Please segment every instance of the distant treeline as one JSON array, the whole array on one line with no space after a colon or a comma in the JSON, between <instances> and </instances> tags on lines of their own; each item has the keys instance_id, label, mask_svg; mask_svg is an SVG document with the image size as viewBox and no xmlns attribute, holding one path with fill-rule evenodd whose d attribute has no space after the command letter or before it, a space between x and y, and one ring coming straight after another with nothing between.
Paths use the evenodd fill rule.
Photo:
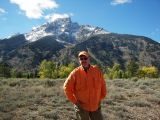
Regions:
<instances>
[{"instance_id":1,"label":"distant treeline","mask_svg":"<svg viewBox=\"0 0 160 120\"><path fill-rule=\"evenodd\" d=\"M110 79L122 78L126 78L126 79L135 77L140 78L147 78L145 77L152 78L156 78L160 77L159 74L160 71L154 66L140 66L135 62L132 61L130 62L126 65L124 69L121 69L121 68L120 64L115 63L113 66L114 67L108 68L106 70L105 75Z\"/></svg>"},{"instance_id":2,"label":"distant treeline","mask_svg":"<svg viewBox=\"0 0 160 120\"><path fill-rule=\"evenodd\" d=\"M63 65L59 66L55 64L55 63L51 61L43 60L40 64L38 68L38 70L27 71L23 71L13 68L7 64L5 63L0 63L0 77L11 78L51 78L55 79L56 78L64 78L68 76L71 71L75 68L75 65L71 63L67 65Z\"/></svg>"},{"instance_id":3,"label":"distant treeline","mask_svg":"<svg viewBox=\"0 0 160 120\"><path fill-rule=\"evenodd\" d=\"M0 63L0 77L11 78L34 78L38 77L38 71L33 71L27 72L29 71L26 72L25 70L25 72L18 69L16 69L10 66L6 63Z\"/></svg>"},{"instance_id":4,"label":"distant treeline","mask_svg":"<svg viewBox=\"0 0 160 120\"><path fill-rule=\"evenodd\" d=\"M54 78L52 79L59 78L66 78L69 74L76 66L72 63L71 63L67 65L62 65L58 66L58 65L51 61L43 60L40 64L38 70L31 71L29 72L22 72L11 67L8 64L4 63L0 63L0 77L4 77L21 78ZM143 78L145 79L146 77L151 78L156 78L160 77L159 75L160 71L154 66L139 66L137 62L131 61L125 66L123 66L123 70L121 65L116 63L111 67L102 67L105 69L103 69L105 77L110 78L108 79L126 78L126 79L135 77L139 78Z\"/></svg>"}]
</instances>

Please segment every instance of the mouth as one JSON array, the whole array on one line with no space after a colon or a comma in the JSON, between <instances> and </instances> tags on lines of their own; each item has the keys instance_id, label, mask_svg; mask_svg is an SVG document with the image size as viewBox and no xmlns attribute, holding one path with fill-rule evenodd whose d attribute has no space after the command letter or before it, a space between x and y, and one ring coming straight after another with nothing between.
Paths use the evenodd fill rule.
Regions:
<instances>
[{"instance_id":1,"label":"mouth","mask_svg":"<svg viewBox=\"0 0 160 120\"><path fill-rule=\"evenodd\" d=\"M86 64L86 62L82 62L82 64Z\"/></svg>"}]
</instances>

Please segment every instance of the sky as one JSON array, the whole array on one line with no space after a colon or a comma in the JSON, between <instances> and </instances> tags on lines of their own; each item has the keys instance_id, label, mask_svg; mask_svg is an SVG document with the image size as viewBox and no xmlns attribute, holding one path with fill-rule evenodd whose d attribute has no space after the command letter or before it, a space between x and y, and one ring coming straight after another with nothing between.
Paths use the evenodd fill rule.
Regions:
<instances>
[{"instance_id":1,"label":"sky","mask_svg":"<svg viewBox=\"0 0 160 120\"><path fill-rule=\"evenodd\" d=\"M97 26L103 28L107 31L122 34L128 34L144 36L148 37L160 43L160 0L1 0L0 5L0 39L6 38L15 34L20 33L25 33L30 32L33 28L41 25L47 22L51 22L58 18L71 17L71 20L80 24L81 25L88 25Z\"/></svg>"}]
</instances>

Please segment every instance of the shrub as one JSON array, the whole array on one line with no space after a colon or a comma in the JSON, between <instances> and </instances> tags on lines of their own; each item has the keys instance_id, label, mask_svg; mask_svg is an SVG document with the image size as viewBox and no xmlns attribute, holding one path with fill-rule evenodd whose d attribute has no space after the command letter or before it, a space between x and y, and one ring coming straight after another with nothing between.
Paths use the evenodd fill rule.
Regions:
<instances>
[{"instance_id":1,"label":"shrub","mask_svg":"<svg viewBox=\"0 0 160 120\"><path fill-rule=\"evenodd\" d=\"M131 101L127 103L128 106L133 107L151 107L151 104L147 102L138 100L133 100L135 101Z\"/></svg>"},{"instance_id":2,"label":"shrub","mask_svg":"<svg viewBox=\"0 0 160 120\"><path fill-rule=\"evenodd\" d=\"M145 78L147 77L152 78L157 78L158 76L158 69L157 68L153 66L149 67L143 66L143 67L139 69L138 74L138 75L141 79L142 77Z\"/></svg>"},{"instance_id":3,"label":"shrub","mask_svg":"<svg viewBox=\"0 0 160 120\"><path fill-rule=\"evenodd\" d=\"M46 81L45 82L45 86L52 87L56 85L56 82L52 80L48 80Z\"/></svg>"}]
</instances>

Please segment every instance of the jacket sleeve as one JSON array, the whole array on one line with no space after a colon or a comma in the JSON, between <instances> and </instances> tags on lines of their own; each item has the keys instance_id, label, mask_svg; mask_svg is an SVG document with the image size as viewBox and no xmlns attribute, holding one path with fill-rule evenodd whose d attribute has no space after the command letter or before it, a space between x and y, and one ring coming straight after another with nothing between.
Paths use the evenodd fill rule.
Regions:
<instances>
[{"instance_id":1,"label":"jacket sleeve","mask_svg":"<svg viewBox=\"0 0 160 120\"><path fill-rule=\"evenodd\" d=\"M105 82L102 72L100 71L101 80L102 84L101 89L101 99L104 99L107 93L106 83Z\"/></svg>"},{"instance_id":2,"label":"jacket sleeve","mask_svg":"<svg viewBox=\"0 0 160 120\"><path fill-rule=\"evenodd\" d=\"M75 80L75 76L73 72L72 71L66 80L63 86L64 92L68 99L74 104L78 103L77 102L77 100L74 94L74 90Z\"/></svg>"}]
</instances>

